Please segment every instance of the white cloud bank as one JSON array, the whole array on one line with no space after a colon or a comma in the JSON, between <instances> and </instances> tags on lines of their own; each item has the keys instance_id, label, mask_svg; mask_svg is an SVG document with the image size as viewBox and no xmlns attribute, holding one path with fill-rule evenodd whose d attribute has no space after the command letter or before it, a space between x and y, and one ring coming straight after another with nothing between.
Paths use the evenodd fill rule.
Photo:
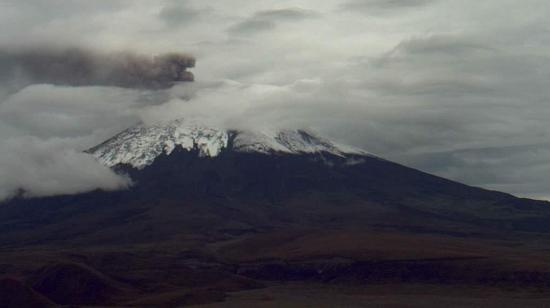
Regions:
<instances>
[{"instance_id":1,"label":"white cloud bank","mask_svg":"<svg viewBox=\"0 0 550 308\"><path fill-rule=\"evenodd\" d=\"M96 189L111 190L127 188L130 183L128 179L115 174L108 168L98 164L92 156L68 147L61 141L43 141L31 137L12 140L2 141L0 149L0 198L8 198L22 189L23 196L30 197L46 196L62 194L71 194L91 191Z\"/></svg>"}]
</instances>

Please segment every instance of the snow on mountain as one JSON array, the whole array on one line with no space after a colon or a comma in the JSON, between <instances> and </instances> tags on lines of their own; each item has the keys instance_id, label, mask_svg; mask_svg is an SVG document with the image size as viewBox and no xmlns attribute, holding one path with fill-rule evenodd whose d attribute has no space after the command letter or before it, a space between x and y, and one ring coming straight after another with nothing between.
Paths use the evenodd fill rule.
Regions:
<instances>
[{"instance_id":1,"label":"snow on mountain","mask_svg":"<svg viewBox=\"0 0 550 308\"><path fill-rule=\"evenodd\" d=\"M365 151L351 147L339 145L305 130L283 130L275 132L235 131L203 125L193 121L179 119L165 124L149 125L141 125L128 129L99 145L87 151L103 164L110 167L122 164L127 164L139 169L152 164L156 157L164 153L168 156L178 146L186 150L198 150L199 156L204 157L214 157L220 154L225 149L240 152L271 154L327 153L340 156L372 155Z\"/></svg>"}]
</instances>

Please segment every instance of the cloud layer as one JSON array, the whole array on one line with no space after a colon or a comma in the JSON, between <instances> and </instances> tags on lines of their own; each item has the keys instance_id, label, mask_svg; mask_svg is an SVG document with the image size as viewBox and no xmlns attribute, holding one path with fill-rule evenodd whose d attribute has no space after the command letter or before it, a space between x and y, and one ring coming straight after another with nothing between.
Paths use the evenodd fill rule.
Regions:
<instances>
[{"instance_id":1,"label":"cloud layer","mask_svg":"<svg viewBox=\"0 0 550 308\"><path fill-rule=\"evenodd\" d=\"M35 46L77 46L82 50L93 50L103 58L129 50L140 55L162 54L173 51L184 51L197 57L198 65L193 70L197 82L162 86L129 86L123 82L55 82L56 74L36 81L42 83L13 91L11 86L20 84L26 78L0 77L0 140L19 140L20 146L44 153L54 153L49 146L31 147L36 142L52 146L62 140L64 147L78 152L139 121L160 121L175 117L199 115L212 118L230 127L247 126L306 126L393 160L471 184L527 196L548 198L548 144L550 140L549 119L550 39L547 25L549 2L537 0L520 3L512 0L462 1L436 0L401 1L355 0L313 1L191 1L134 1L118 0L98 3L61 0L54 10L50 0L25 1L5 1L0 12L0 27L11 30L0 33L0 50L23 50L37 52ZM17 156L12 146L3 147L4 157ZM47 170L46 166L28 163L38 170ZM14 177L12 182L36 187ZM2 183L1 187L15 187L14 183ZM0 172L8 165L0 160Z\"/></svg>"},{"instance_id":2,"label":"cloud layer","mask_svg":"<svg viewBox=\"0 0 550 308\"><path fill-rule=\"evenodd\" d=\"M27 197L33 197L63 194L71 194L90 191L96 189L110 190L123 189L130 185L130 180L115 174L106 167L98 165L93 157L68 147L60 141L55 142L49 141L45 142L35 138L20 138L13 140L2 141L0 151L0 199L7 198L19 193Z\"/></svg>"}]
</instances>

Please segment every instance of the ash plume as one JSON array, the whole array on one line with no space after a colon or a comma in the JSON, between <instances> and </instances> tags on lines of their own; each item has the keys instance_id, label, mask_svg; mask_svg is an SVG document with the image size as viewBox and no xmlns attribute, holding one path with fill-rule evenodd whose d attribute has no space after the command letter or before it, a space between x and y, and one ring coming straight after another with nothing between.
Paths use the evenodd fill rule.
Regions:
<instances>
[{"instance_id":1,"label":"ash plume","mask_svg":"<svg viewBox=\"0 0 550 308\"><path fill-rule=\"evenodd\" d=\"M179 82L190 82L194 80L193 74L186 70L195 66L195 59L188 55L180 53L169 53L158 55L146 55L128 52L105 53L78 48L60 49L38 49L29 50L7 51L0 51L0 80L15 87L21 87L32 84L49 84L71 86L111 86L127 88L161 89L168 88Z\"/></svg>"}]
</instances>

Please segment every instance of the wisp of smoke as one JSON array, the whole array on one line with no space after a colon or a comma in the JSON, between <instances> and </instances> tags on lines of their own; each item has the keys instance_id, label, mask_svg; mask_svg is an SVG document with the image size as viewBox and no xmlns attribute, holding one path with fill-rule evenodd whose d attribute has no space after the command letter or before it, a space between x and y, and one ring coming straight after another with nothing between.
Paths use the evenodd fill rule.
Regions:
<instances>
[{"instance_id":1,"label":"wisp of smoke","mask_svg":"<svg viewBox=\"0 0 550 308\"><path fill-rule=\"evenodd\" d=\"M194 80L193 74L186 70L195 66L195 59L188 55L180 53L170 53L154 56L148 56L131 52L125 52L107 53L76 48L61 49L45 48L37 48L30 50L0 51L0 81L13 87L21 88L27 85L40 83L70 86L111 86L127 88L162 89L168 88L179 82L189 82Z\"/></svg>"}]
</instances>

